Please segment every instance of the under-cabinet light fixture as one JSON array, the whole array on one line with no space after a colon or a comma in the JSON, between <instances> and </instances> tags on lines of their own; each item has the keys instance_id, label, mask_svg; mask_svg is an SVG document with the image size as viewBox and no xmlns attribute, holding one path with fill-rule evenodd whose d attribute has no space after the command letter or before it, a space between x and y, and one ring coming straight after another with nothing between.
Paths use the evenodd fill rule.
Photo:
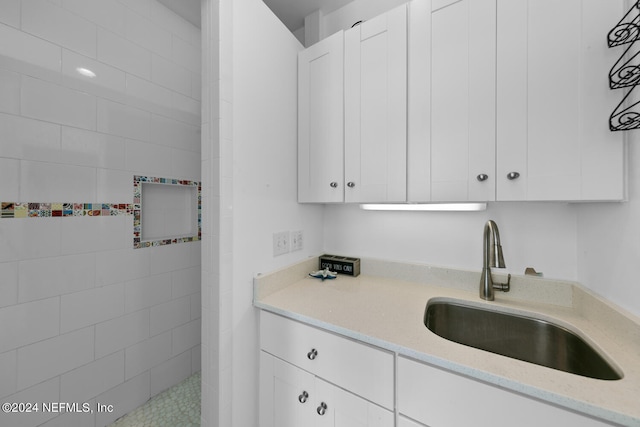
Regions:
<instances>
[{"instance_id":1,"label":"under-cabinet light fixture","mask_svg":"<svg viewBox=\"0 0 640 427\"><path fill-rule=\"evenodd\" d=\"M433 204L361 204L360 208L364 210L375 210L398 211L482 211L486 210L486 203L435 203Z\"/></svg>"}]
</instances>

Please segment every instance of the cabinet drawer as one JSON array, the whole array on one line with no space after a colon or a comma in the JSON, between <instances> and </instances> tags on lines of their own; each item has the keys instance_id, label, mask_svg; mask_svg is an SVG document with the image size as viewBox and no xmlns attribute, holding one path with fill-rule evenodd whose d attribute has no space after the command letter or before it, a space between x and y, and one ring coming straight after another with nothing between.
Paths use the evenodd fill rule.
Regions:
<instances>
[{"instance_id":1,"label":"cabinet drawer","mask_svg":"<svg viewBox=\"0 0 640 427\"><path fill-rule=\"evenodd\" d=\"M481 427L509 427L513 426L526 427L551 426L578 427L602 427L610 424L538 401L524 396L415 361L398 357L398 409L400 413L431 427L439 427L471 425Z\"/></svg>"},{"instance_id":2,"label":"cabinet drawer","mask_svg":"<svg viewBox=\"0 0 640 427\"><path fill-rule=\"evenodd\" d=\"M319 378L266 352L260 351L260 427L298 427L302 426L329 427L394 427L394 413Z\"/></svg>"},{"instance_id":3,"label":"cabinet drawer","mask_svg":"<svg viewBox=\"0 0 640 427\"><path fill-rule=\"evenodd\" d=\"M394 354L282 317L262 310L260 322L261 349L271 354L384 407L392 410L394 406Z\"/></svg>"}]
</instances>

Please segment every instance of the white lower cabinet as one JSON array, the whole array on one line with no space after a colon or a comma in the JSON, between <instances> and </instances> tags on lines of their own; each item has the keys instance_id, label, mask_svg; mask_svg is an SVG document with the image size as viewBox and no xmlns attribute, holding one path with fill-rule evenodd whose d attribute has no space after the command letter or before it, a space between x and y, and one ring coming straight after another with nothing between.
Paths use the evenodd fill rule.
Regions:
<instances>
[{"instance_id":1,"label":"white lower cabinet","mask_svg":"<svg viewBox=\"0 0 640 427\"><path fill-rule=\"evenodd\" d=\"M421 425L402 417L408 417L430 427L468 426L481 427L528 427L551 426L574 427L602 427L610 424L496 387L474 380L425 364L402 357L398 357L398 410L401 415L400 427L413 427Z\"/></svg>"},{"instance_id":2,"label":"white lower cabinet","mask_svg":"<svg viewBox=\"0 0 640 427\"><path fill-rule=\"evenodd\" d=\"M261 350L260 427L393 427L395 414L325 381L301 369Z\"/></svg>"},{"instance_id":3,"label":"white lower cabinet","mask_svg":"<svg viewBox=\"0 0 640 427\"><path fill-rule=\"evenodd\" d=\"M305 427L309 426L328 427L394 427L394 357L392 353L333 334L265 311L261 312L260 329L261 350L260 355L260 427Z\"/></svg>"},{"instance_id":4,"label":"white lower cabinet","mask_svg":"<svg viewBox=\"0 0 640 427\"><path fill-rule=\"evenodd\" d=\"M315 398L315 377L307 372L292 365L286 363L261 350L260 359L260 427L295 427L308 425L312 426L315 419L312 408Z\"/></svg>"}]
</instances>

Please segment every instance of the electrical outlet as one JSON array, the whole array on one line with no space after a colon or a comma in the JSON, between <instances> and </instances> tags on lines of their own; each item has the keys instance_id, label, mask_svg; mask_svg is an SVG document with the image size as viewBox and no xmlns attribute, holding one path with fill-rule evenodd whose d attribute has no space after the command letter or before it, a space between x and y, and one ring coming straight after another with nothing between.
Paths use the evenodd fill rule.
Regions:
<instances>
[{"instance_id":1,"label":"electrical outlet","mask_svg":"<svg viewBox=\"0 0 640 427\"><path fill-rule=\"evenodd\" d=\"M289 240L289 231L283 231L281 232L277 232L273 234L273 256L277 256L288 253L290 251Z\"/></svg>"},{"instance_id":2,"label":"electrical outlet","mask_svg":"<svg viewBox=\"0 0 640 427\"><path fill-rule=\"evenodd\" d=\"M302 230L298 230L296 231L292 231L291 234L291 251L295 251L302 250L303 248L303 232Z\"/></svg>"}]
</instances>

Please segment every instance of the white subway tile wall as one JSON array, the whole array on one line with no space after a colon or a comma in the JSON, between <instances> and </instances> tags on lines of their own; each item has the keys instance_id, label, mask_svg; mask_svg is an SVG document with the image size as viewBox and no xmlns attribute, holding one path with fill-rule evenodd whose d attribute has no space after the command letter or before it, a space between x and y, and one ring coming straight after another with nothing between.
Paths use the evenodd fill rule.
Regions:
<instances>
[{"instance_id":1,"label":"white subway tile wall","mask_svg":"<svg viewBox=\"0 0 640 427\"><path fill-rule=\"evenodd\" d=\"M151 367L150 389L151 395L155 395L188 377L191 373L191 353L186 351L152 368Z\"/></svg>"},{"instance_id":2,"label":"white subway tile wall","mask_svg":"<svg viewBox=\"0 0 640 427\"><path fill-rule=\"evenodd\" d=\"M99 402L111 402L115 407L122 408L123 413L127 413L145 403L150 397L150 375L148 369L141 374L126 381L106 392L100 395L95 399ZM96 414L96 425L107 425L115 421L119 416L105 411Z\"/></svg>"},{"instance_id":3,"label":"white subway tile wall","mask_svg":"<svg viewBox=\"0 0 640 427\"><path fill-rule=\"evenodd\" d=\"M129 379L143 372L149 368L157 365L167 360L171 357L171 332L165 332L129 347L125 351L126 355L125 370L126 378Z\"/></svg>"},{"instance_id":4,"label":"white subway tile wall","mask_svg":"<svg viewBox=\"0 0 640 427\"><path fill-rule=\"evenodd\" d=\"M55 5L48 0L30 0L21 4L21 27L22 31L29 33L58 45L90 57L96 58L96 25L66 10Z\"/></svg>"},{"instance_id":5,"label":"white subway tile wall","mask_svg":"<svg viewBox=\"0 0 640 427\"><path fill-rule=\"evenodd\" d=\"M3 400L10 402L60 402L60 376L56 377L16 393ZM3 424L14 427L22 427L37 426L53 418L58 414L51 412L46 412L41 410L36 413L32 412L29 417L25 417L23 413L18 412L2 413L2 420Z\"/></svg>"},{"instance_id":6,"label":"white subway tile wall","mask_svg":"<svg viewBox=\"0 0 640 427\"><path fill-rule=\"evenodd\" d=\"M91 253L84 253L80 254L57 257L40 258L25 260L19 263L19 302L28 302L86 290L93 287L95 275L95 255Z\"/></svg>"},{"instance_id":7,"label":"white subway tile wall","mask_svg":"<svg viewBox=\"0 0 640 427\"><path fill-rule=\"evenodd\" d=\"M0 69L0 112L3 112L15 114L19 114L20 96L20 74L9 71Z\"/></svg>"},{"instance_id":8,"label":"white subway tile wall","mask_svg":"<svg viewBox=\"0 0 640 427\"><path fill-rule=\"evenodd\" d=\"M17 371L15 368L17 364L17 351L14 350L0 354L0 395L7 395L13 393L17 390Z\"/></svg>"},{"instance_id":9,"label":"white subway tile wall","mask_svg":"<svg viewBox=\"0 0 640 427\"><path fill-rule=\"evenodd\" d=\"M4 114L0 114L0 135L2 135L2 142L0 145L0 158L10 158L24 160L46 161L48 162L60 160L60 125L40 121L14 115Z\"/></svg>"},{"instance_id":10,"label":"white subway tile wall","mask_svg":"<svg viewBox=\"0 0 640 427\"><path fill-rule=\"evenodd\" d=\"M200 343L201 327L200 319L197 319L176 328L172 329L172 355L176 356L187 351Z\"/></svg>"},{"instance_id":11,"label":"white subway tile wall","mask_svg":"<svg viewBox=\"0 0 640 427\"><path fill-rule=\"evenodd\" d=\"M160 333L174 329L190 321L190 312L191 308L190 301L190 297L187 296L155 306L150 309L150 334L153 336Z\"/></svg>"},{"instance_id":12,"label":"white subway tile wall","mask_svg":"<svg viewBox=\"0 0 640 427\"><path fill-rule=\"evenodd\" d=\"M83 166L67 165L45 162L26 161L21 161L20 192L20 200L53 202L62 201L96 201L96 168L92 168Z\"/></svg>"},{"instance_id":13,"label":"white subway tile wall","mask_svg":"<svg viewBox=\"0 0 640 427\"><path fill-rule=\"evenodd\" d=\"M125 161L125 147L126 141L121 137L89 131L81 129L63 126L61 134L61 161L66 164L70 164L94 167L98 167L98 178L103 173L120 173L130 178L130 173L124 169ZM119 191L118 197L106 198L99 198L99 200L127 200L130 194L126 192L123 185L110 185ZM100 197L100 186L98 192Z\"/></svg>"},{"instance_id":14,"label":"white subway tile wall","mask_svg":"<svg viewBox=\"0 0 640 427\"><path fill-rule=\"evenodd\" d=\"M62 402L81 402L87 399L86 396L96 396L124 382L124 351L120 351L107 356L93 361L76 369L66 373L61 376L61 386L60 397ZM106 404L108 402L100 402Z\"/></svg>"},{"instance_id":15,"label":"white subway tile wall","mask_svg":"<svg viewBox=\"0 0 640 427\"><path fill-rule=\"evenodd\" d=\"M6 263L0 263L0 277L2 277L2 281L0 281L0 308L16 304L18 300L18 262L8 262Z\"/></svg>"},{"instance_id":16,"label":"white subway tile wall","mask_svg":"<svg viewBox=\"0 0 640 427\"><path fill-rule=\"evenodd\" d=\"M0 22L4 23L11 26L18 28L20 24L20 0L7 0L0 2Z\"/></svg>"},{"instance_id":17,"label":"white subway tile wall","mask_svg":"<svg viewBox=\"0 0 640 427\"><path fill-rule=\"evenodd\" d=\"M62 81L65 86L80 90L96 96L110 99L119 102L125 102L126 98L126 83L127 73L117 68L69 50L63 48L62 53ZM85 72L85 74L79 74L79 69L91 70L93 74Z\"/></svg>"},{"instance_id":18,"label":"white subway tile wall","mask_svg":"<svg viewBox=\"0 0 640 427\"><path fill-rule=\"evenodd\" d=\"M94 328L90 327L70 333L60 335L53 338L35 343L18 349L18 388L23 389L71 370L75 367L85 365L93 360L94 334ZM46 363L42 363L43 354L47 357Z\"/></svg>"},{"instance_id":19,"label":"white subway tile wall","mask_svg":"<svg viewBox=\"0 0 640 427\"><path fill-rule=\"evenodd\" d=\"M61 318L60 322L61 332L71 331L77 328L92 325L124 315L124 284L120 283L65 295L61 295Z\"/></svg>"},{"instance_id":20,"label":"white subway tile wall","mask_svg":"<svg viewBox=\"0 0 640 427\"><path fill-rule=\"evenodd\" d=\"M3 0L0 4L0 202L54 204L108 203L107 212L120 204L130 207L133 201L133 179L134 175L167 177L200 182L200 73L201 31L154 0ZM0 397L3 402L78 402L114 404L113 412L86 414L60 413L0 414L0 425L23 426L104 426L200 369L200 241L135 250L132 246L133 214L115 216L54 218L9 217L0 221L0 324L11 326L0 328Z\"/></svg>"},{"instance_id":21,"label":"white subway tile wall","mask_svg":"<svg viewBox=\"0 0 640 427\"><path fill-rule=\"evenodd\" d=\"M0 324L5 325L11 325L11 327L4 327L0 329L0 353L11 350L17 349L30 344L59 335L60 331L59 323L60 315L60 307L59 298L51 298L7 307L0 310Z\"/></svg>"},{"instance_id":22,"label":"white subway tile wall","mask_svg":"<svg viewBox=\"0 0 640 427\"><path fill-rule=\"evenodd\" d=\"M0 158L0 194L7 194L7 197L11 197L11 200L17 200L19 197L19 190L18 185L20 173L19 172L20 162L14 159Z\"/></svg>"},{"instance_id":23,"label":"white subway tile wall","mask_svg":"<svg viewBox=\"0 0 640 427\"><path fill-rule=\"evenodd\" d=\"M145 78L150 78L151 70L151 52L125 38L106 30L98 29L97 38L98 60L113 66L129 73Z\"/></svg>"},{"instance_id":24,"label":"white subway tile wall","mask_svg":"<svg viewBox=\"0 0 640 427\"><path fill-rule=\"evenodd\" d=\"M149 310L142 310L110 320L96 325L95 349L96 357L101 357L126 348L143 341L149 337Z\"/></svg>"},{"instance_id":25,"label":"white subway tile wall","mask_svg":"<svg viewBox=\"0 0 640 427\"><path fill-rule=\"evenodd\" d=\"M48 75L48 73L37 70L60 72L61 68L61 63L62 47L53 43L6 25L0 25L0 56L2 60L1 65L19 69L15 71L33 72L39 75Z\"/></svg>"}]
</instances>

